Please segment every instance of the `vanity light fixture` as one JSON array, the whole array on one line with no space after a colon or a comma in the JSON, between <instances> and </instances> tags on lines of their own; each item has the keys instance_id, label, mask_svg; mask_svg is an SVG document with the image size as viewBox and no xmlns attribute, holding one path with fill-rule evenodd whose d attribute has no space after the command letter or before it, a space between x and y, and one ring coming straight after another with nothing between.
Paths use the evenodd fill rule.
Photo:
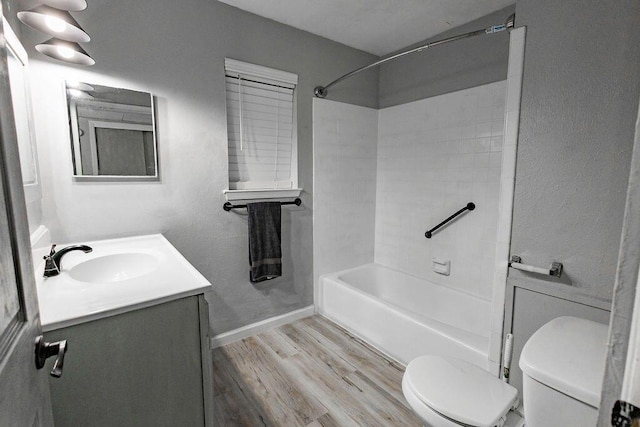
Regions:
<instances>
[{"instance_id":1,"label":"vanity light fixture","mask_svg":"<svg viewBox=\"0 0 640 427\"><path fill-rule=\"evenodd\" d=\"M77 43L53 38L45 42L39 44L35 46L36 50L41 53L52 58L62 61L79 65L91 66L95 64L95 60Z\"/></svg>"},{"instance_id":2,"label":"vanity light fixture","mask_svg":"<svg viewBox=\"0 0 640 427\"><path fill-rule=\"evenodd\" d=\"M41 3L61 10L72 11L76 12L85 10L87 7L87 2L84 0L41 0Z\"/></svg>"},{"instance_id":3,"label":"vanity light fixture","mask_svg":"<svg viewBox=\"0 0 640 427\"><path fill-rule=\"evenodd\" d=\"M18 19L25 24L35 29L63 40L79 43L82 42L86 43L90 41L90 37L72 16L68 11L61 10L45 5L40 5L31 9L17 13Z\"/></svg>"}]
</instances>

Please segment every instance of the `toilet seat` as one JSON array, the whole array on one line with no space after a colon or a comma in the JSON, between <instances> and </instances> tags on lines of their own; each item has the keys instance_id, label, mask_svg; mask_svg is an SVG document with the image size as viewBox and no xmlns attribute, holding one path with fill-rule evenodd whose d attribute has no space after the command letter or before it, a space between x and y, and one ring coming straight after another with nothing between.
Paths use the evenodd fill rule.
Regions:
<instances>
[{"instance_id":1,"label":"toilet seat","mask_svg":"<svg viewBox=\"0 0 640 427\"><path fill-rule=\"evenodd\" d=\"M502 425L505 415L517 401L518 392L515 388L495 377L488 372L468 362L459 359L428 355L419 357L410 362L403 377L403 391L410 404L418 414L431 421L435 415L442 426L457 425L479 427L492 427ZM418 404L425 406L417 408Z\"/></svg>"}]
</instances>

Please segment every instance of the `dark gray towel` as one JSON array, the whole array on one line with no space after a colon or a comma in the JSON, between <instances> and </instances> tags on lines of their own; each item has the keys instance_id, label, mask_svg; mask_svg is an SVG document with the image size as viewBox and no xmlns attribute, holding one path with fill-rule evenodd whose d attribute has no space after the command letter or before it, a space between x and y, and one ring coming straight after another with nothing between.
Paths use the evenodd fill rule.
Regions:
<instances>
[{"instance_id":1,"label":"dark gray towel","mask_svg":"<svg viewBox=\"0 0 640 427\"><path fill-rule=\"evenodd\" d=\"M249 251L250 271L250 281L254 283L279 277L282 273L281 255L281 206L279 202L247 203L248 217Z\"/></svg>"}]
</instances>

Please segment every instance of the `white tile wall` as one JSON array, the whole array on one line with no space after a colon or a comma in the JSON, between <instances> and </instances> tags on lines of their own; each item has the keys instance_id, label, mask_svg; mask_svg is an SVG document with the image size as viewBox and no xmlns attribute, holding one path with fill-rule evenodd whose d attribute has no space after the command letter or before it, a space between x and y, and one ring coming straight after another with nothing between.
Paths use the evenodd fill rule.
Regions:
<instances>
[{"instance_id":1,"label":"white tile wall","mask_svg":"<svg viewBox=\"0 0 640 427\"><path fill-rule=\"evenodd\" d=\"M317 280L319 275L373 262L374 258L374 241L375 217L378 110L315 98L313 102L313 113L314 181L313 185L314 205L313 214L314 279L317 289Z\"/></svg>"},{"instance_id":2,"label":"white tile wall","mask_svg":"<svg viewBox=\"0 0 640 427\"><path fill-rule=\"evenodd\" d=\"M380 110L378 121L377 178L375 221L375 262L439 283L460 289L487 299L492 297L498 216L498 204L503 143L506 83L503 81ZM425 239L424 232L467 204L474 201L477 208L435 233L431 239ZM430 270L432 257L451 259L451 276L442 276Z\"/></svg>"}]
</instances>

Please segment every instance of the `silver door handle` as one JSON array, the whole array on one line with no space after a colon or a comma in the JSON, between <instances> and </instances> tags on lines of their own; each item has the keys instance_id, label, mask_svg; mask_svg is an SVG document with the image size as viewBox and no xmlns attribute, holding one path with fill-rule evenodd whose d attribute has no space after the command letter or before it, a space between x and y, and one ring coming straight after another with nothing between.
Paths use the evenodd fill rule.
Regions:
<instances>
[{"instance_id":1,"label":"silver door handle","mask_svg":"<svg viewBox=\"0 0 640 427\"><path fill-rule=\"evenodd\" d=\"M54 363L53 368L50 373L50 375L57 378L61 377L63 372L64 358L68 347L66 340L51 343L44 341L44 337L41 335L36 338L35 347L35 363L37 369L41 369L44 367L45 361L48 357L56 356L56 359Z\"/></svg>"}]
</instances>

